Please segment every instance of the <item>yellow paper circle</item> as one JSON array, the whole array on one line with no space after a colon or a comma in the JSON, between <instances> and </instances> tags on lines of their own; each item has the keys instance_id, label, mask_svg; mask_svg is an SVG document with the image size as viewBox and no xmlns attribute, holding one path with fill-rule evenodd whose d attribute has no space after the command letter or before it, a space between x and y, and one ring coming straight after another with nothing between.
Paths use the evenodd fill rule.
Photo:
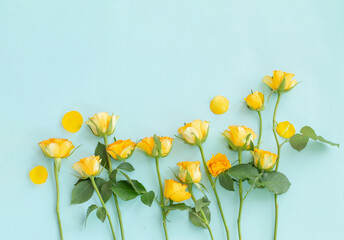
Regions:
<instances>
[{"instance_id":1,"label":"yellow paper circle","mask_svg":"<svg viewBox=\"0 0 344 240\"><path fill-rule=\"evenodd\" d=\"M70 111L65 114L62 120L62 124L65 130L75 133L75 132L79 131L83 123L83 119L81 114L79 112L75 111Z\"/></svg>"},{"instance_id":2,"label":"yellow paper circle","mask_svg":"<svg viewBox=\"0 0 344 240\"><path fill-rule=\"evenodd\" d=\"M30 178L31 179L33 183L37 184L41 184L46 182L48 175L48 173L45 167L41 166L37 166L31 170L29 174Z\"/></svg>"},{"instance_id":3,"label":"yellow paper circle","mask_svg":"<svg viewBox=\"0 0 344 240\"><path fill-rule=\"evenodd\" d=\"M217 95L219 96L214 97L211 101L210 106L211 111L215 114L221 114L226 113L229 107L229 103L228 99L223 96Z\"/></svg>"}]
</instances>

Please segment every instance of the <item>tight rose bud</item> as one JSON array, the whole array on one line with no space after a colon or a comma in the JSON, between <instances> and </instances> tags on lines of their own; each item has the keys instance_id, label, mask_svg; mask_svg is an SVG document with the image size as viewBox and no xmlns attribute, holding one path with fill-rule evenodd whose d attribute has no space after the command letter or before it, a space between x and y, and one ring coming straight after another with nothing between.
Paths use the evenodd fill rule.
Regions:
<instances>
[{"instance_id":1,"label":"tight rose bud","mask_svg":"<svg viewBox=\"0 0 344 240\"><path fill-rule=\"evenodd\" d=\"M190 199L191 195L189 192L185 191L188 185L182 184L174 180L165 180L164 194L164 198L169 199L175 202L179 202Z\"/></svg>"},{"instance_id":2,"label":"tight rose bud","mask_svg":"<svg viewBox=\"0 0 344 240\"><path fill-rule=\"evenodd\" d=\"M107 152L110 154L113 159L118 160L124 160L130 157L133 152L135 148L136 144L135 142L131 141L131 139L127 139L129 140L119 140L107 146Z\"/></svg>"},{"instance_id":3,"label":"tight rose bud","mask_svg":"<svg viewBox=\"0 0 344 240\"><path fill-rule=\"evenodd\" d=\"M39 145L43 151L44 155L50 158L65 158L69 156L74 146L71 141L70 141L66 139L54 138L50 138L49 140L45 140L39 143Z\"/></svg>"},{"instance_id":4,"label":"tight rose bud","mask_svg":"<svg viewBox=\"0 0 344 240\"><path fill-rule=\"evenodd\" d=\"M181 181L188 184L192 183L196 183L200 182L201 179L200 162L198 161L193 162L187 161L183 162L176 163L179 168L179 177ZM189 178L188 176L189 174Z\"/></svg>"},{"instance_id":5,"label":"tight rose bud","mask_svg":"<svg viewBox=\"0 0 344 240\"><path fill-rule=\"evenodd\" d=\"M217 155L213 155L211 159L207 162L207 166L210 173L213 177L215 177L224 172L228 169L231 168L231 165L229 161L226 156L226 155L219 153L215 154Z\"/></svg>"},{"instance_id":6,"label":"tight rose bud","mask_svg":"<svg viewBox=\"0 0 344 240\"><path fill-rule=\"evenodd\" d=\"M273 71L273 77L267 76L266 76L263 78L263 82L269 86L273 91L279 90L280 91L288 91L292 89L297 83L297 81L291 79L296 75L292 73L288 73L278 70L275 71ZM284 77L285 79L283 86L282 84Z\"/></svg>"},{"instance_id":7,"label":"tight rose bud","mask_svg":"<svg viewBox=\"0 0 344 240\"><path fill-rule=\"evenodd\" d=\"M161 156L159 156L159 149L157 149L156 143L154 139L154 137L147 137L143 139L137 144L137 147L143 151L148 155L152 157L166 157L170 152L172 148L174 139L170 137L158 137L158 138L160 141L161 148L160 150Z\"/></svg>"},{"instance_id":8,"label":"tight rose bud","mask_svg":"<svg viewBox=\"0 0 344 240\"><path fill-rule=\"evenodd\" d=\"M282 138L287 138L287 139L292 137L295 133L295 129L293 125L292 125L289 121L279 122L276 128L276 130L279 136L284 137Z\"/></svg>"},{"instance_id":9,"label":"tight rose bud","mask_svg":"<svg viewBox=\"0 0 344 240\"><path fill-rule=\"evenodd\" d=\"M94 134L94 135L99 136L110 135L115 131L115 127L119 116L111 115L110 117L109 114L105 112L101 112L96 114L87 121L86 122L86 123L90 128Z\"/></svg>"},{"instance_id":10,"label":"tight rose bud","mask_svg":"<svg viewBox=\"0 0 344 240\"><path fill-rule=\"evenodd\" d=\"M254 149L254 151L251 151L251 153L254 159L254 164L258 169L267 171L271 171L275 165L276 161L278 155L270 152L259 149Z\"/></svg>"},{"instance_id":11,"label":"tight rose bud","mask_svg":"<svg viewBox=\"0 0 344 240\"><path fill-rule=\"evenodd\" d=\"M245 126L237 126L233 125L235 126L228 126L229 130L225 130L223 134L225 138L226 138L230 145L233 150L237 150L245 148L246 149L250 149L250 145L257 136L253 130L252 129Z\"/></svg>"},{"instance_id":12,"label":"tight rose bud","mask_svg":"<svg viewBox=\"0 0 344 240\"><path fill-rule=\"evenodd\" d=\"M263 93L257 91L253 93L247 96L248 97L243 100L245 100L247 105L251 110L260 111L264 110L264 97Z\"/></svg>"},{"instance_id":13,"label":"tight rose bud","mask_svg":"<svg viewBox=\"0 0 344 240\"><path fill-rule=\"evenodd\" d=\"M72 168L80 174L82 178L86 178L96 176L100 174L101 170L101 160L99 156L92 156L90 157L89 157L81 159L72 166Z\"/></svg>"},{"instance_id":14,"label":"tight rose bud","mask_svg":"<svg viewBox=\"0 0 344 240\"><path fill-rule=\"evenodd\" d=\"M202 143L206 141L208 134L209 122L207 121L195 120L190 123L188 123L178 129L178 132L187 143L193 144Z\"/></svg>"}]
</instances>

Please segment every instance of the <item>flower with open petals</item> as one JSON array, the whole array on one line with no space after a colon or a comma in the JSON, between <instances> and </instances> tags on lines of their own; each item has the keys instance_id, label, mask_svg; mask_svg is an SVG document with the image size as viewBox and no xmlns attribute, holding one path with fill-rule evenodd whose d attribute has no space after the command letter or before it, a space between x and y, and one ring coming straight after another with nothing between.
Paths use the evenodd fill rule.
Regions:
<instances>
[{"instance_id":1,"label":"flower with open petals","mask_svg":"<svg viewBox=\"0 0 344 240\"><path fill-rule=\"evenodd\" d=\"M50 139L40 142L39 145L45 155L46 156L50 158L65 158L69 156L74 146L71 141L67 140L68 139L54 138L50 138Z\"/></svg>"},{"instance_id":2,"label":"flower with open petals","mask_svg":"<svg viewBox=\"0 0 344 240\"><path fill-rule=\"evenodd\" d=\"M185 191L187 187L187 185L179 183L179 182L169 179L171 180L165 180L164 195L165 198L176 202L180 202L185 200L190 199L191 195L189 192Z\"/></svg>"},{"instance_id":3,"label":"flower with open petals","mask_svg":"<svg viewBox=\"0 0 344 240\"><path fill-rule=\"evenodd\" d=\"M251 142L253 142L253 141L257 136L253 130L252 129L245 126L238 126L232 125L234 126L228 126L229 130L225 130L223 134L226 139L229 143L231 148L234 150L238 150L240 149L245 150L250 149Z\"/></svg>"},{"instance_id":4,"label":"flower with open petals","mask_svg":"<svg viewBox=\"0 0 344 240\"><path fill-rule=\"evenodd\" d=\"M179 177L182 182L187 183L196 183L200 182L201 178L200 163L199 161L192 162L188 161L186 161L182 162L176 163L179 168ZM188 178L188 173L190 178L189 180Z\"/></svg>"},{"instance_id":5,"label":"flower with open petals","mask_svg":"<svg viewBox=\"0 0 344 240\"><path fill-rule=\"evenodd\" d=\"M297 83L297 81L292 79L296 75L292 73L287 73L279 70L275 70L274 72L273 70L273 75L271 78L270 76L266 76L263 78L263 82L266 84L274 91L278 90L279 91L288 91L292 89Z\"/></svg>"},{"instance_id":6,"label":"flower with open petals","mask_svg":"<svg viewBox=\"0 0 344 240\"><path fill-rule=\"evenodd\" d=\"M207 166L210 173L214 178L228 169L231 168L231 165L229 161L226 156L226 155L219 153L215 154L217 155L213 155L211 159L207 162Z\"/></svg>"},{"instance_id":7,"label":"flower with open petals","mask_svg":"<svg viewBox=\"0 0 344 240\"><path fill-rule=\"evenodd\" d=\"M263 93L257 91L253 93L247 96L248 97L243 100L245 100L247 105L251 110L260 111L264 110L264 97Z\"/></svg>"},{"instance_id":8,"label":"flower with open petals","mask_svg":"<svg viewBox=\"0 0 344 240\"><path fill-rule=\"evenodd\" d=\"M116 160L124 160L130 157L134 150L137 144L129 139L127 140L118 140L111 144L107 146L107 152Z\"/></svg>"},{"instance_id":9,"label":"flower with open petals","mask_svg":"<svg viewBox=\"0 0 344 240\"><path fill-rule=\"evenodd\" d=\"M111 135L115 130L116 124L119 117L120 116L111 115L111 116L107 113L105 112L101 112L96 114L87 121L86 122L86 123L90 128L94 135L98 136Z\"/></svg>"},{"instance_id":10,"label":"flower with open petals","mask_svg":"<svg viewBox=\"0 0 344 240\"><path fill-rule=\"evenodd\" d=\"M195 120L191 122L186 124L178 129L178 132L187 143L193 144L202 143L206 141L208 135L209 123L208 121Z\"/></svg>"},{"instance_id":11,"label":"flower with open petals","mask_svg":"<svg viewBox=\"0 0 344 240\"><path fill-rule=\"evenodd\" d=\"M276 163L276 158L277 160L278 155L270 152L259 149L254 149L254 151L251 151L251 153L254 159L254 165L261 170L270 171L272 170Z\"/></svg>"},{"instance_id":12,"label":"flower with open petals","mask_svg":"<svg viewBox=\"0 0 344 240\"><path fill-rule=\"evenodd\" d=\"M147 138L143 138L137 145L137 147L143 151L148 155L152 157L165 157L169 154L172 148L174 139L170 137L158 137L159 141L160 141L161 149L157 149L156 143L154 139L154 137L145 137ZM159 156L159 152L161 153L160 156Z\"/></svg>"},{"instance_id":13,"label":"flower with open petals","mask_svg":"<svg viewBox=\"0 0 344 240\"><path fill-rule=\"evenodd\" d=\"M80 174L82 178L94 177L95 176L99 175L101 171L101 160L99 156L92 156L90 157L89 157L81 159L72 166L72 168Z\"/></svg>"}]
</instances>

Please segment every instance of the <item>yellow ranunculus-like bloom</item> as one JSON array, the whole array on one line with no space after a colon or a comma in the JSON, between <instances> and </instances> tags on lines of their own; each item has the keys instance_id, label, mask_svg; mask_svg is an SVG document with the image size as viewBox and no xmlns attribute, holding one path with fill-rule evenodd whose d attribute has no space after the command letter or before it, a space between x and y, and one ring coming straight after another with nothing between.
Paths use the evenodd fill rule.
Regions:
<instances>
[{"instance_id":1,"label":"yellow ranunculus-like bloom","mask_svg":"<svg viewBox=\"0 0 344 240\"><path fill-rule=\"evenodd\" d=\"M148 155L152 157L166 157L170 152L172 148L174 139L170 137L159 137L161 145L161 156L158 156L158 152L157 149L153 149L155 148L155 144L154 137L147 137L143 139L136 145Z\"/></svg>"},{"instance_id":2,"label":"yellow ranunculus-like bloom","mask_svg":"<svg viewBox=\"0 0 344 240\"><path fill-rule=\"evenodd\" d=\"M111 115L111 117L108 113L104 112L101 112L96 114L87 121L86 122L86 123L90 128L95 135L97 136L110 135L115 131L115 127L119 116Z\"/></svg>"},{"instance_id":3,"label":"yellow ranunculus-like bloom","mask_svg":"<svg viewBox=\"0 0 344 240\"><path fill-rule=\"evenodd\" d=\"M30 178L31 179L33 183L38 184L42 184L46 182L48 175L48 173L45 167L41 166L37 166L31 170L29 174Z\"/></svg>"},{"instance_id":4,"label":"yellow ranunculus-like bloom","mask_svg":"<svg viewBox=\"0 0 344 240\"><path fill-rule=\"evenodd\" d=\"M190 199L191 195L189 192L185 191L187 187L187 185L179 183L179 182L169 179L171 180L165 180L164 194L164 198L169 199L175 202L180 202L185 200Z\"/></svg>"},{"instance_id":5,"label":"yellow ranunculus-like bloom","mask_svg":"<svg viewBox=\"0 0 344 240\"><path fill-rule=\"evenodd\" d=\"M244 148L246 143L246 149L250 149L250 144L257 136L253 130L252 129L245 126L237 126L233 125L235 126L228 126L229 130L225 130L223 134L229 143L231 147L233 150L237 150L240 148ZM247 138L248 135L250 135L248 139L247 141Z\"/></svg>"},{"instance_id":6,"label":"yellow ranunculus-like bloom","mask_svg":"<svg viewBox=\"0 0 344 240\"><path fill-rule=\"evenodd\" d=\"M81 159L72 166L72 168L78 172L81 176L83 178L87 178L91 176L96 176L100 174L101 170L101 160L99 156L92 156L90 157L89 157Z\"/></svg>"},{"instance_id":7,"label":"yellow ranunculus-like bloom","mask_svg":"<svg viewBox=\"0 0 344 240\"><path fill-rule=\"evenodd\" d=\"M297 83L297 81L291 79L296 75L292 73L287 73L279 70L275 70L274 72L273 70L273 77L267 76L266 75L263 79L263 82L269 86L272 90L276 90L287 91L292 89ZM279 88L284 86L280 86L284 78L285 76L285 84L283 89L281 89Z\"/></svg>"},{"instance_id":8,"label":"yellow ranunculus-like bloom","mask_svg":"<svg viewBox=\"0 0 344 240\"><path fill-rule=\"evenodd\" d=\"M277 133L282 137L284 138L288 138L292 137L295 133L295 129L293 125L292 125L289 121L279 122L276 128Z\"/></svg>"},{"instance_id":9,"label":"yellow ranunculus-like bloom","mask_svg":"<svg viewBox=\"0 0 344 240\"><path fill-rule=\"evenodd\" d=\"M107 146L107 152L116 160L123 160L129 158L133 152L135 148L136 144L135 142L131 141L131 139L127 139L129 140L119 140Z\"/></svg>"},{"instance_id":10,"label":"yellow ranunculus-like bloom","mask_svg":"<svg viewBox=\"0 0 344 240\"><path fill-rule=\"evenodd\" d=\"M257 91L253 93L247 96L248 97L243 100L245 100L248 107L253 110L260 111L264 109L264 97L263 93Z\"/></svg>"},{"instance_id":11,"label":"yellow ranunculus-like bloom","mask_svg":"<svg viewBox=\"0 0 344 240\"><path fill-rule=\"evenodd\" d=\"M187 183L196 183L200 182L201 179L200 162L198 161L193 162L187 161L183 162L176 163L179 168L179 177L182 182ZM188 179L187 176L188 174L186 173L189 173L191 179Z\"/></svg>"},{"instance_id":12,"label":"yellow ranunculus-like bloom","mask_svg":"<svg viewBox=\"0 0 344 240\"><path fill-rule=\"evenodd\" d=\"M276 161L278 155L270 152L259 149L254 149L254 151L251 151L252 156L253 154L254 161L254 165L258 168L262 170L269 171L271 171L275 165Z\"/></svg>"},{"instance_id":13,"label":"yellow ranunculus-like bloom","mask_svg":"<svg viewBox=\"0 0 344 240\"><path fill-rule=\"evenodd\" d=\"M208 121L195 120L190 123L188 123L178 129L178 132L183 138L187 143L193 144L197 144L197 141L201 141L199 142L201 143L205 142L208 135L209 123Z\"/></svg>"},{"instance_id":14,"label":"yellow ranunculus-like bloom","mask_svg":"<svg viewBox=\"0 0 344 240\"><path fill-rule=\"evenodd\" d=\"M66 139L54 138L50 138L49 140L45 140L39 143L39 145L45 155L46 156L52 158L65 158L69 156L74 146L71 141L70 141Z\"/></svg>"},{"instance_id":15,"label":"yellow ranunculus-like bloom","mask_svg":"<svg viewBox=\"0 0 344 240\"><path fill-rule=\"evenodd\" d=\"M211 159L207 162L207 166L209 171L213 177L215 177L219 175L221 173L225 171L230 168L231 168L231 165L229 161L226 156L226 155L219 153L215 154L217 155L213 155Z\"/></svg>"},{"instance_id":16,"label":"yellow ranunculus-like bloom","mask_svg":"<svg viewBox=\"0 0 344 240\"><path fill-rule=\"evenodd\" d=\"M218 95L212 99L210 103L210 107L211 111L215 114L221 114L226 113L229 107L229 102L227 98L223 96Z\"/></svg>"}]
</instances>

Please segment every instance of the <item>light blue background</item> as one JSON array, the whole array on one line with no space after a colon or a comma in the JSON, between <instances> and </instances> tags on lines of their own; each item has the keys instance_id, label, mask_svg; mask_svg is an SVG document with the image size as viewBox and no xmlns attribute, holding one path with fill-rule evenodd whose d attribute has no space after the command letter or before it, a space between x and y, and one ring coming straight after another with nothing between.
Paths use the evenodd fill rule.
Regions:
<instances>
[{"instance_id":1,"label":"light blue background","mask_svg":"<svg viewBox=\"0 0 344 240\"><path fill-rule=\"evenodd\" d=\"M261 81L265 75L271 75L273 70L279 69L296 74L295 79L302 82L291 92L282 96L277 121L290 120L298 130L305 125L311 125L321 136L343 144L343 80L344 2L340 0L238 1L231 0L221 1L192 0L186 1L133 1L111 0L98 1L2 0L0 4L0 91L1 113L0 163L1 173L0 221L1 239L59 239L55 210L55 189L51 160L44 158L37 143L50 137L68 138L76 145L82 145L70 159L64 160L60 174L62 222L66 239L111 239L111 234L107 221L104 225L92 213L86 229L83 224L87 206L99 202L95 195L89 202L81 205L70 205L71 192L76 179L70 166L79 159L91 155L98 140L85 125L77 134L68 133L61 127L62 115L71 110L78 110L86 119L101 110L120 115L115 135L119 139L131 138L135 140L155 134L173 136L182 124L198 118L211 121L209 138L204 146L207 159L217 152L226 153L232 163L236 160L236 155L228 150L220 133L229 125L238 124L246 125L258 132L257 114L246 108L243 99L252 90L268 91ZM344 232L343 147L339 148L311 142L300 154L287 145L282 150L280 170L288 176L292 184L288 193L280 197L279 240L328 239L342 239ZM272 194L265 190L255 190L247 199L244 206L242 224L244 240L272 240L274 214ZM126 202L120 201L127 240L163 240L160 210L155 203L150 209L136 200ZM171 239L208 239L208 232L189 223L186 212L174 211L168 217L168 230ZM172 154L160 162L163 178L174 178L170 168L176 170L176 162L201 160L197 148L176 141ZM130 160L137 170L130 175L144 183L147 189L158 190L154 161L137 150ZM218 187L233 240L237 239L236 224L238 205L237 192L227 192ZM263 113L264 123L263 149L276 151L271 128L272 111L276 98L272 96ZM209 102L215 95L224 95L230 100L230 109L225 115L216 116L209 111ZM29 171L36 165L44 165L49 171L48 181L42 185L34 185L29 178ZM225 239L225 234L216 205L211 203L212 219L211 226L217 240ZM114 211L111 200L108 204L112 215ZM119 238L119 229L116 223L116 231Z\"/></svg>"}]
</instances>

